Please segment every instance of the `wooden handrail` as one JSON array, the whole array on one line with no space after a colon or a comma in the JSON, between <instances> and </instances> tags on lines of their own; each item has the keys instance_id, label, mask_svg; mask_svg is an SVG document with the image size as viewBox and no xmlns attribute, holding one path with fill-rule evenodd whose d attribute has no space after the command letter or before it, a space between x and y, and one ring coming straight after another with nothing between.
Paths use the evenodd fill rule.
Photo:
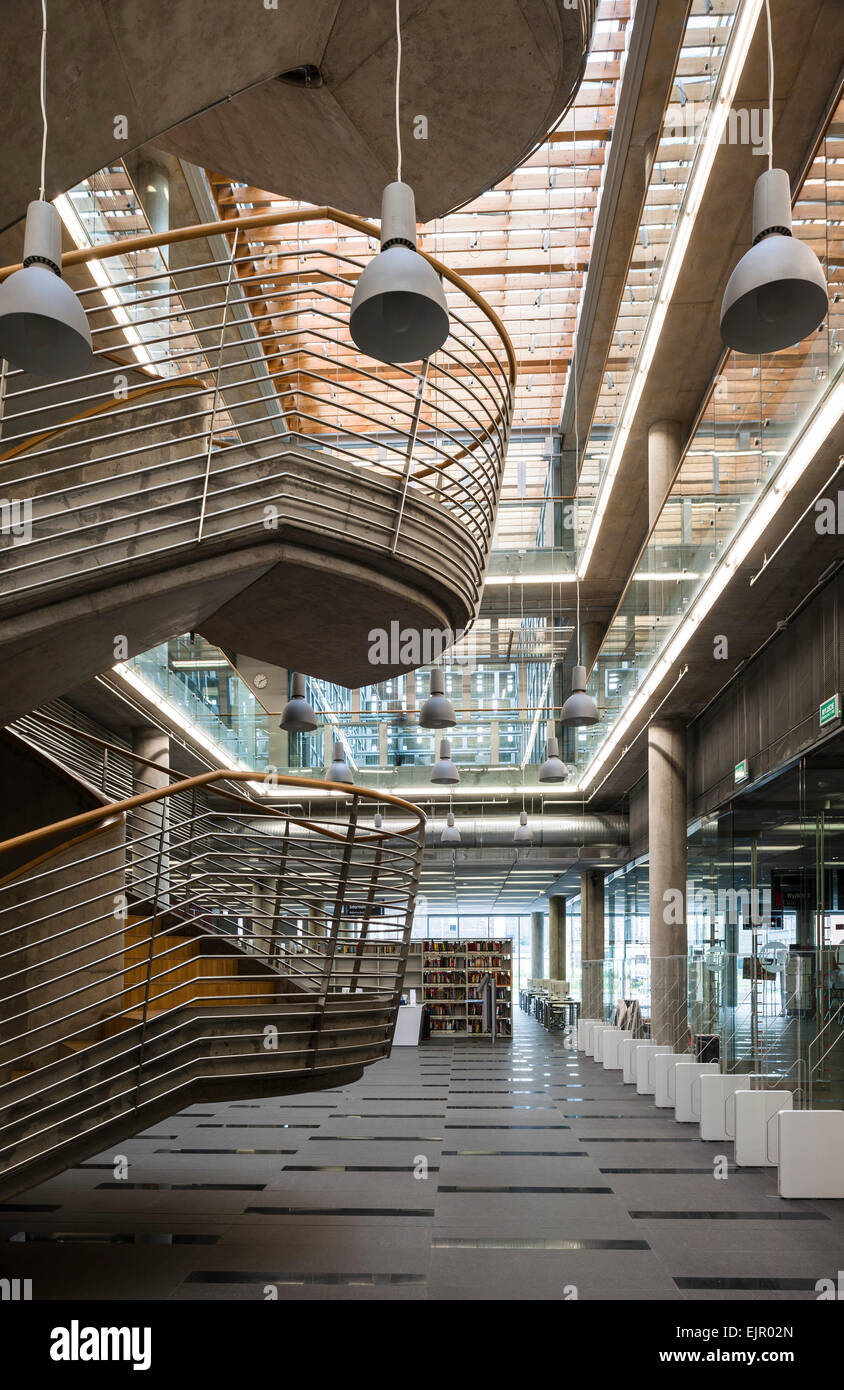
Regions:
<instances>
[{"instance_id":1,"label":"wooden handrail","mask_svg":"<svg viewBox=\"0 0 844 1390\"><path fill-rule=\"evenodd\" d=\"M389 793L327 780L323 781L242 770L215 769L174 783L169 786L133 796L105 807L82 813L47 826L38 828L0 843L0 854L34 843L50 835L92 825L106 817L126 812L176 794L224 780L259 782L269 781L274 785L292 786L317 791L332 791L344 795L392 804L416 820L416 830L424 825L426 818L419 808ZM284 817L292 822L326 837L346 843L346 835L336 833L321 825L295 817ZM367 838L394 838L396 832L370 832ZM244 802L255 812L263 809L244 797Z\"/></svg>"},{"instance_id":2,"label":"wooden handrail","mask_svg":"<svg viewBox=\"0 0 844 1390\"><path fill-rule=\"evenodd\" d=\"M149 233L75 250L62 254L62 267L68 267L153 248L226 234L236 229L243 231L300 222L327 220L337 222L368 237L380 239L380 229L378 225L329 206L284 213L242 214L232 218L154 233ZM425 257L436 270L465 294L486 316L494 326L504 346L508 360L511 389L515 386L517 367L513 345L501 319L477 291L457 273L425 251L420 249L419 254ZM0 269L0 283L22 266L18 263Z\"/></svg>"}]
</instances>

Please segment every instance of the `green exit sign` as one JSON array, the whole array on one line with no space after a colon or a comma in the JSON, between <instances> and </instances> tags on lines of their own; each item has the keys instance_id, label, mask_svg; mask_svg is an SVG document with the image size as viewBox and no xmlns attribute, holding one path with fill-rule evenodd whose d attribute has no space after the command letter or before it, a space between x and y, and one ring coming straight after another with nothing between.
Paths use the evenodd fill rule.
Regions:
<instances>
[{"instance_id":1,"label":"green exit sign","mask_svg":"<svg viewBox=\"0 0 844 1390\"><path fill-rule=\"evenodd\" d=\"M747 780L749 775L747 759L744 759L735 765L734 772L735 785L741 783Z\"/></svg>"},{"instance_id":2,"label":"green exit sign","mask_svg":"<svg viewBox=\"0 0 844 1390\"><path fill-rule=\"evenodd\" d=\"M821 703L819 713L819 720L821 729L822 728L840 719L840 698L838 693L831 697Z\"/></svg>"}]
</instances>

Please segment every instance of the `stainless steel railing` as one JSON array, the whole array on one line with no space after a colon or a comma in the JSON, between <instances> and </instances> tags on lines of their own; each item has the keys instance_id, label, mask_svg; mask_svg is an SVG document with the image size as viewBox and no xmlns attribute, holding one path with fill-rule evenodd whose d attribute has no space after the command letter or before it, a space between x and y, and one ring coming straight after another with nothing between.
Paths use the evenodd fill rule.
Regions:
<instances>
[{"instance_id":1,"label":"stainless steel railing","mask_svg":"<svg viewBox=\"0 0 844 1390\"><path fill-rule=\"evenodd\" d=\"M371 814L380 798L365 789L264 774L213 772L154 789L0 844L0 864L16 862L0 883L0 1192L13 1191L121 1134L128 1134L184 1103L187 1097L318 1089L388 1053L398 1007L423 844L424 818L416 808L390 797L406 828L387 834L372 827ZM331 792L336 811L308 817L265 805L254 789L271 781L308 792ZM228 789L231 782L249 782L252 796Z\"/></svg>"},{"instance_id":2,"label":"stainless steel railing","mask_svg":"<svg viewBox=\"0 0 844 1390\"><path fill-rule=\"evenodd\" d=\"M515 360L506 332L494 312L463 279L439 264L449 301L450 333L442 349L428 363L390 367L360 355L348 332L348 315L354 284L370 256L378 228L327 208L299 213L254 216L120 241L69 254L63 260L89 317L95 352L93 370L84 376L47 384L10 370L3 377L0 494L26 513L26 543L0 546L0 564L10 611L72 585L115 582L128 567L174 563L203 543L213 551L248 544L277 527L298 527L440 575L457 590L470 617L477 605L489 553L512 414ZM257 227L283 237L259 260L238 238ZM300 250L297 224L314 221L327 233ZM231 241L228 256L213 252L224 233ZM354 506L356 483L366 486Z\"/></svg>"}]
</instances>

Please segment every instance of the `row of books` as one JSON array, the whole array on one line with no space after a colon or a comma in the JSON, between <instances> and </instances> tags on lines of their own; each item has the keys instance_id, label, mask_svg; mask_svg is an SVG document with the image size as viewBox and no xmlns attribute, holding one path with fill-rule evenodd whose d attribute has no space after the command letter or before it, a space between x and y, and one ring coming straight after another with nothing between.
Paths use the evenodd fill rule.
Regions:
<instances>
[{"instance_id":1,"label":"row of books","mask_svg":"<svg viewBox=\"0 0 844 1390\"><path fill-rule=\"evenodd\" d=\"M509 940L477 940L473 941L423 940L422 945L424 951L430 953L451 953L457 948L462 952L504 952L511 944Z\"/></svg>"}]
</instances>

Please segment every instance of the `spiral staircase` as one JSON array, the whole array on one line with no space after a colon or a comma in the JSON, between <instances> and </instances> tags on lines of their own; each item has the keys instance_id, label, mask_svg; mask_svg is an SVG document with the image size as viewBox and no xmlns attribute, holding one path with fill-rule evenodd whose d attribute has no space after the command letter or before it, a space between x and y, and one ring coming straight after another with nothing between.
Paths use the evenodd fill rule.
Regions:
<instances>
[{"instance_id":1,"label":"spiral staircase","mask_svg":"<svg viewBox=\"0 0 844 1390\"><path fill-rule=\"evenodd\" d=\"M114 745L110 756L132 762L136 784L166 771L168 783L117 801L94 795L91 809L0 843L0 1200L194 1102L317 1090L357 1079L366 1064L389 1054L397 1013L424 839L424 815L409 804L381 795L392 809L390 835L374 826L374 792L264 773L213 771L186 779ZM278 782L307 796L332 794L335 813L303 818L272 806L271 794Z\"/></svg>"},{"instance_id":2,"label":"spiral staircase","mask_svg":"<svg viewBox=\"0 0 844 1390\"><path fill-rule=\"evenodd\" d=\"M477 612L495 521L512 412L515 363L512 346L494 311L461 278L435 262L446 286L452 329L435 358L413 366L389 366L361 356L348 333L348 303L366 259L343 248L376 245L377 227L329 208L292 214L261 214L97 245L64 257L64 271L86 307L95 348L93 369L83 377L49 383L12 370L3 374L0 479L5 542L0 548L0 654L15 665L16 680L0 697L2 723L114 665L118 635L128 657L186 631L199 631L215 644L353 687L372 680L370 631L395 623L416 630L463 630ZM265 228L284 233L261 262L239 239ZM296 249L305 223L313 224L307 252ZM379 671L382 680L404 668L398 662Z\"/></svg>"}]
</instances>

